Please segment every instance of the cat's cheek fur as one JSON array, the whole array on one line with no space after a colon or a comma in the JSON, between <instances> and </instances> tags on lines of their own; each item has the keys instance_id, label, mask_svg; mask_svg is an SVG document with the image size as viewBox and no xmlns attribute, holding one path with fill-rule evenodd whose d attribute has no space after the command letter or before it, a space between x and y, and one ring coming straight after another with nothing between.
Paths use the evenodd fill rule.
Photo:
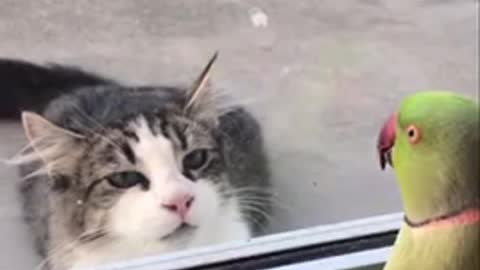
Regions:
<instances>
[{"instance_id":1,"label":"cat's cheek fur","mask_svg":"<svg viewBox=\"0 0 480 270\"><path fill-rule=\"evenodd\" d=\"M219 192L215 186L208 181L200 179L194 184L194 190L196 195L195 200L191 207L190 211L186 217L186 221L198 227L206 226L210 225L214 223L220 213L220 206L222 198L220 196Z\"/></svg>"},{"instance_id":2,"label":"cat's cheek fur","mask_svg":"<svg viewBox=\"0 0 480 270\"><path fill-rule=\"evenodd\" d=\"M193 209L191 217L190 217L192 224L199 224L189 246L190 248L214 244L218 244L233 241L244 241L251 238L251 233L247 222L242 215L241 209L237 198L233 197L226 199L221 197L221 194L211 182L207 181L199 181L197 187L197 192L200 194L198 204L196 205L197 209Z\"/></svg>"}]
</instances>

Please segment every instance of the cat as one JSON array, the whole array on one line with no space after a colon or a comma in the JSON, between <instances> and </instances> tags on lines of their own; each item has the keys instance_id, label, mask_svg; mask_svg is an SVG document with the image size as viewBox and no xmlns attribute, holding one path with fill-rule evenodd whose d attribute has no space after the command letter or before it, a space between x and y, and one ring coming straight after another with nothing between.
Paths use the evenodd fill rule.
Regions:
<instances>
[{"instance_id":1,"label":"cat","mask_svg":"<svg viewBox=\"0 0 480 270\"><path fill-rule=\"evenodd\" d=\"M42 265L49 270L79 269L139 256L151 255L237 240L246 240L261 233L268 224L268 218L271 214L271 192L270 171L260 124L243 106L223 106L209 80L212 66L217 58L216 53L191 87L151 86L128 86L78 67L55 64L39 64L17 59L0 59L0 118L20 118L29 144L9 162L18 166L23 179L19 185L26 220L34 235L36 249L43 258Z\"/></svg>"}]
</instances>

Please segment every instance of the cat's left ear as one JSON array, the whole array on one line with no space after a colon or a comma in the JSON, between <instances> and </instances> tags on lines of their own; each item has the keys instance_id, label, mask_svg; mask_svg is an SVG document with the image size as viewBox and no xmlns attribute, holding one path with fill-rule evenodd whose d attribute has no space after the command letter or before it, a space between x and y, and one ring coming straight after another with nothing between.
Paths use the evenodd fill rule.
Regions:
<instances>
[{"instance_id":1,"label":"cat's left ear","mask_svg":"<svg viewBox=\"0 0 480 270\"><path fill-rule=\"evenodd\" d=\"M59 142L74 138L81 139L85 138L83 136L62 128L54 124L43 117L35 113L26 111L22 113L22 124L26 135L33 147L36 147L36 142L48 139Z\"/></svg>"},{"instance_id":2,"label":"cat's left ear","mask_svg":"<svg viewBox=\"0 0 480 270\"><path fill-rule=\"evenodd\" d=\"M70 164L73 162L79 146L78 144L79 140L83 140L85 137L72 131L59 127L38 114L31 112L22 112L22 121L25 133L30 144L36 154L43 162L49 173L62 171L61 166L65 166ZM17 163L22 163L22 158L26 161L35 157L28 154L19 159Z\"/></svg>"},{"instance_id":3,"label":"cat's left ear","mask_svg":"<svg viewBox=\"0 0 480 270\"><path fill-rule=\"evenodd\" d=\"M216 123L218 120L218 115L217 106L215 98L215 94L211 86L210 80L212 67L216 60L218 56L218 52L216 51L202 71L200 75L194 82L192 86L188 89L185 101L184 109L184 113L190 117L195 118L206 121Z\"/></svg>"}]
</instances>

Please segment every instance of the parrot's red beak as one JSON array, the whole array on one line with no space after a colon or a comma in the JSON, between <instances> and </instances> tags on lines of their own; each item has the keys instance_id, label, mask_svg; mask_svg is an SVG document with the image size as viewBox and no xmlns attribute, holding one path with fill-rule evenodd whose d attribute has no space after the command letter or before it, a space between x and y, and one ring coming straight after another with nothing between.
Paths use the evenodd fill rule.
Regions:
<instances>
[{"instance_id":1,"label":"parrot's red beak","mask_svg":"<svg viewBox=\"0 0 480 270\"><path fill-rule=\"evenodd\" d=\"M396 132L397 114L395 113L386 121L379 135L378 140L377 147L381 169L384 170L387 163L393 167L392 156L392 149L394 145L396 136Z\"/></svg>"}]
</instances>

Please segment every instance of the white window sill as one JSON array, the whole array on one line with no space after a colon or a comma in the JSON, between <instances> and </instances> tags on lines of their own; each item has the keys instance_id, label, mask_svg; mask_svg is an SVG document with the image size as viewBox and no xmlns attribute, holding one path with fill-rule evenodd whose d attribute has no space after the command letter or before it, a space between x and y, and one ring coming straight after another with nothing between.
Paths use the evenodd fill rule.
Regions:
<instances>
[{"instance_id":1,"label":"white window sill","mask_svg":"<svg viewBox=\"0 0 480 270\"><path fill-rule=\"evenodd\" d=\"M249 269L254 266L265 269L265 265L271 264L270 269L288 270L305 269L337 269L346 269L367 266L382 263L387 257L393 239L402 222L402 213L380 216L299 230L256 238L245 242L236 242L156 256L136 259L129 261L106 265L95 269L100 270L114 269L123 270L141 270L206 269L229 269L229 266L247 264ZM335 252L335 245L341 245L339 250ZM310 254L306 258L302 258L303 254ZM351 242L352 248L345 248ZM288 260L292 265L286 266ZM388 244L381 244L387 240ZM327 255L321 253L325 250Z\"/></svg>"}]
</instances>

